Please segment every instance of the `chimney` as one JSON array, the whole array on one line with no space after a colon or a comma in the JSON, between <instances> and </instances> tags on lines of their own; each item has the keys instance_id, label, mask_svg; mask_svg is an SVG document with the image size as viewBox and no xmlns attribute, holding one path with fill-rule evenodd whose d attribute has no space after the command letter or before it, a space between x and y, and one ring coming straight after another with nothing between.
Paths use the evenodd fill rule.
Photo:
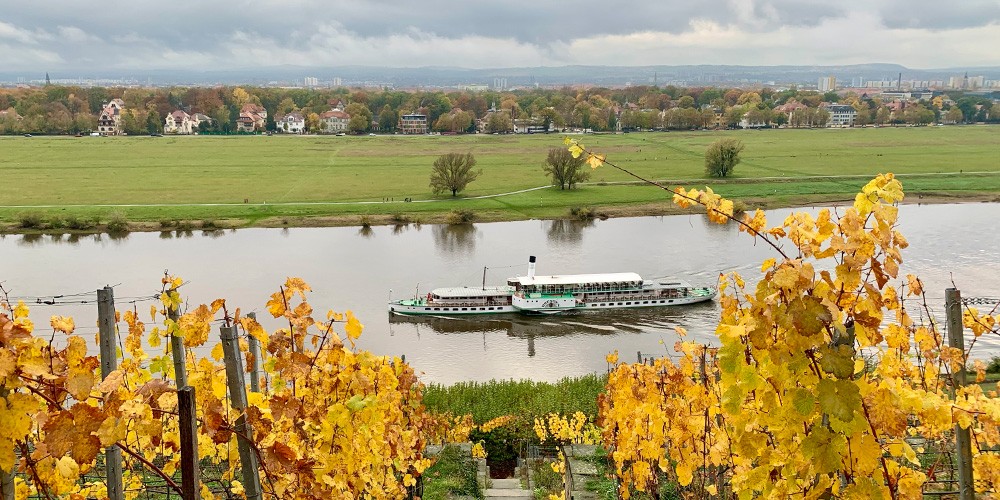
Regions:
<instances>
[{"instance_id":1,"label":"chimney","mask_svg":"<svg viewBox=\"0 0 1000 500\"><path fill-rule=\"evenodd\" d=\"M534 277L535 275L535 269L536 257L534 256L529 256L528 272L527 276L529 279Z\"/></svg>"}]
</instances>

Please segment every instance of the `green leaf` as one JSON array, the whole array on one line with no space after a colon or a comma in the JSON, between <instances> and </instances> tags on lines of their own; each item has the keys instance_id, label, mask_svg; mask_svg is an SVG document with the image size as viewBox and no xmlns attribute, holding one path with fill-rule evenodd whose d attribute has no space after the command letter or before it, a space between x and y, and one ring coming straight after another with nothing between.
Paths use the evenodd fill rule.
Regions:
<instances>
[{"instance_id":1,"label":"green leaf","mask_svg":"<svg viewBox=\"0 0 1000 500\"><path fill-rule=\"evenodd\" d=\"M840 380L822 379L818 385L818 397L822 411L844 422L851 422L854 418L855 414L860 411L861 403L861 397L857 386L849 380Z\"/></svg>"},{"instance_id":2,"label":"green leaf","mask_svg":"<svg viewBox=\"0 0 1000 500\"><path fill-rule=\"evenodd\" d=\"M843 345L835 347L824 347L819 350L821 356L820 361L820 365L824 372L831 374L842 380L852 378L854 371L854 351L852 347Z\"/></svg>"},{"instance_id":3,"label":"green leaf","mask_svg":"<svg viewBox=\"0 0 1000 500\"><path fill-rule=\"evenodd\" d=\"M806 416L810 414L814 410L816 399L808 390L801 388L795 388L790 391L792 404L795 410L801 415Z\"/></svg>"}]
</instances>

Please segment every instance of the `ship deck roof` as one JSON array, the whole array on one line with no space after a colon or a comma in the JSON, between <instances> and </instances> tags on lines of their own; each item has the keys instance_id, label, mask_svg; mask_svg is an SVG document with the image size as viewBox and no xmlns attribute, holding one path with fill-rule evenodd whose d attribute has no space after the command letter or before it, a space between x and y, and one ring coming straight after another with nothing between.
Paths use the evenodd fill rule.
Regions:
<instances>
[{"instance_id":1,"label":"ship deck roof","mask_svg":"<svg viewBox=\"0 0 1000 500\"><path fill-rule=\"evenodd\" d=\"M509 286L489 286L483 287L457 287L435 288L431 293L440 297L485 297L509 295L513 293L513 288Z\"/></svg>"},{"instance_id":2,"label":"ship deck roof","mask_svg":"<svg viewBox=\"0 0 1000 500\"><path fill-rule=\"evenodd\" d=\"M610 283L633 282L643 282L643 278L636 273L606 273L602 274L587 274L565 275L536 276L532 277L524 276L520 276L514 279L524 285L566 285L590 283Z\"/></svg>"}]
</instances>

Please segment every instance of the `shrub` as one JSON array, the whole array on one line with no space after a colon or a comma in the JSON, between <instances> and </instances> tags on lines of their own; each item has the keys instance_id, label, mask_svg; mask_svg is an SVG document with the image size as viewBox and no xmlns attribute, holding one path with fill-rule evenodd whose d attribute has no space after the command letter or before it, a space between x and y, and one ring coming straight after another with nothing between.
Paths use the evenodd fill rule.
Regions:
<instances>
[{"instance_id":1,"label":"shrub","mask_svg":"<svg viewBox=\"0 0 1000 500\"><path fill-rule=\"evenodd\" d=\"M34 229L41 228L43 222L43 218L41 214L36 212L21 213L18 215L18 227L25 229Z\"/></svg>"},{"instance_id":2,"label":"shrub","mask_svg":"<svg viewBox=\"0 0 1000 500\"><path fill-rule=\"evenodd\" d=\"M367 215L362 215L360 219L360 223L361 227L366 228L371 228L372 224L371 222L371 218Z\"/></svg>"},{"instance_id":3,"label":"shrub","mask_svg":"<svg viewBox=\"0 0 1000 500\"><path fill-rule=\"evenodd\" d=\"M219 227L215 220L210 219L206 219L201 221L201 228L204 229L215 229Z\"/></svg>"},{"instance_id":4,"label":"shrub","mask_svg":"<svg viewBox=\"0 0 1000 500\"><path fill-rule=\"evenodd\" d=\"M464 224L473 222L475 219L475 214L473 211L464 209L456 209L451 212L447 217L448 224Z\"/></svg>"},{"instance_id":5,"label":"shrub","mask_svg":"<svg viewBox=\"0 0 1000 500\"><path fill-rule=\"evenodd\" d=\"M95 224L93 220L89 220L80 218L74 215L70 215L65 218L65 226L70 229L77 230L85 230L92 229Z\"/></svg>"},{"instance_id":6,"label":"shrub","mask_svg":"<svg viewBox=\"0 0 1000 500\"><path fill-rule=\"evenodd\" d=\"M402 214L397 213L391 215L391 219L393 223L400 224L409 224L410 220L409 216Z\"/></svg>"},{"instance_id":7,"label":"shrub","mask_svg":"<svg viewBox=\"0 0 1000 500\"><path fill-rule=\"evenodd\" d=\"M578 207L574 206L569 209L569 212L571 216L579 220L590 220L598 216L595 210L591 207Z\"/></svg>"},{"instance_id":8,"label":"shrub","mask_svg":"<svg viewBox=\"0 0 1000 500\"><path fill-rule=\"evenodd\" d=\"M115 211L110 214L109 219L106 226L109 233L125 233L129 231L128 221L123 212L119 211Z\"/></svg>"},{"instance_id":9,"label":"shrub","mask_svg":"<svg viewBox=\"0 0 1000 500\"><path fill-rule=\"evenodd\" d=\"M734 200L733 203L733 215L736 216L740 215L744 213L748 210L748 206L744 201L740 200Z\"/></svg>"}]
</instances>

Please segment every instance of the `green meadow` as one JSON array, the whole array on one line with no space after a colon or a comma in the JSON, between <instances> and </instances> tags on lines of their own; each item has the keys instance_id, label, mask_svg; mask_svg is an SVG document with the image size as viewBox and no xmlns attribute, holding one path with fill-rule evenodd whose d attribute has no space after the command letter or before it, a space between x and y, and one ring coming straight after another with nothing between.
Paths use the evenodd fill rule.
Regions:
<instances>
[{"instance_id":1,"label":"green meadow","mask_svg":"<svg viewBox=\"0 0 1000 500\"><path fill-rule=\"evenodd\" d=\"M453 210L471 210L479 221L569 217L572 208L590 208L597 214L620 215L671 213L668 194L647 185L630 185L631 177L606 165L594 171L589 182L570 192L550 187L516 194L507 193L549 185L541 168L548 149L564 147L561 134L544 135L394 136L320 136L0 137L0 177L5 187L0 193L0 221L10 230L29 213L50 222L62 218L104 219L117 217L148 226L167 221L227 221L228 225L310 225L442 220ZM735 131L661 132L573 136L591 150L607 155L608 160L641 176L673 184L709 186L726 196L741 199L749 206L771 207L849 200L868 179L881 171L899 174L909 196L936 199L994 199L1000 196L1000 126L952 126L943 127ZM433 159L446 152L472 152L484 173L456 198L432 194L428 185ZM738 137L746 147L732 178L705 180L704 150L721 137Z\"/></svg>"}]
</instances>

